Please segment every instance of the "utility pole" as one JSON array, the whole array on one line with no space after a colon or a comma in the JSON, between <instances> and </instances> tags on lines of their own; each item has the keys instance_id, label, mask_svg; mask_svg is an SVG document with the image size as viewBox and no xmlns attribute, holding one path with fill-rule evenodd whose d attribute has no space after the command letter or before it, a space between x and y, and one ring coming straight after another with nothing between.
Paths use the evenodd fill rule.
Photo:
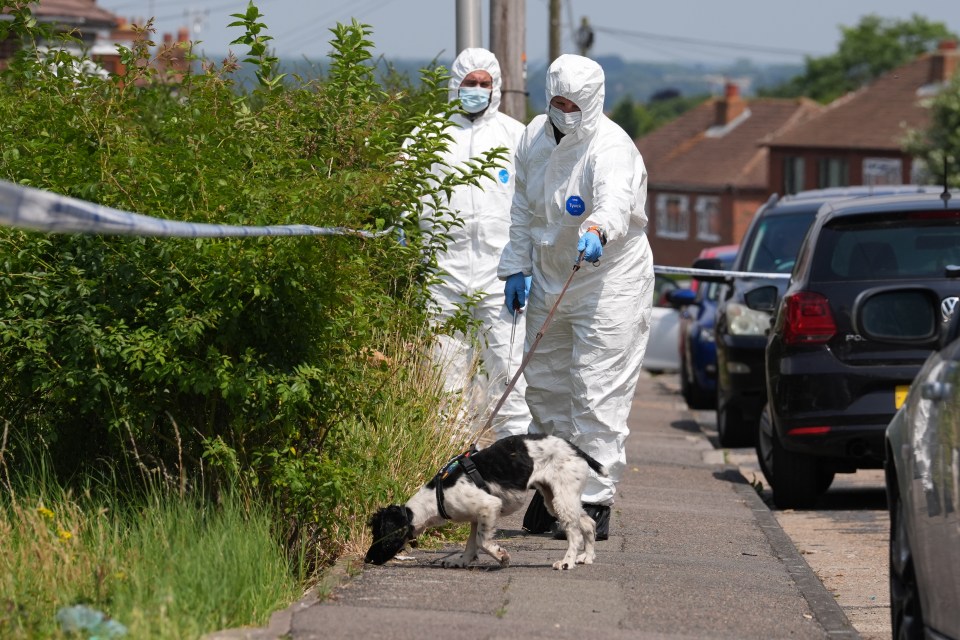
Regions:
<instances>
[{"instance_id":1,"label":"utility pole","mask_svg":"<svg viewBox=\"0 0 960 640\"><path fill-rule=\"evenodd\" d=\"M525 26L525 0L490 0L490 49L497 58L500 65L502 77L501 90L501 111L506 114L522 122L526 121L527 100L526 79Z\"/></svg>"},{"instance_id":2,"label":"utility pole","mask_svg":"<svg viewBox=\"0 0 960 640\"><path fill-rule=\"evenodd\" d=\"M561 55L561 0L550 0L549 5L549 38L548 65Z\"/></svg>"},{"instance_id":3,"label":"utility pole","mask_svg":"<svg viewBox=\"0 0 960 640\"><path fill-rule=\"evenodd\" d=\"M481 13L480 0L456 0L456 52L458 56L465 48L482 47L481 20Z\"/></svg>"},{"instance_id":4,"label":"utility pole","mask_svg":"<svg viewBox=\"0 0 960 640\"><path fill-rule=\"evenodd\" d=\"M585 57L589 56L589 52L593 45L594 41L594 32L588 19L585 15L581 20L581 25L575 33L575 39L581 55Z\"/></svg>"}]
</instances>

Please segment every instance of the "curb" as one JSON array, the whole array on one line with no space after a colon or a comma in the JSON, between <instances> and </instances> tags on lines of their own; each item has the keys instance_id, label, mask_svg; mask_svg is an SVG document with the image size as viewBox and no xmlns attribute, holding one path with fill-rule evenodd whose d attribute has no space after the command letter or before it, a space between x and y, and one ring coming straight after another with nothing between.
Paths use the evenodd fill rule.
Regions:
<instances>
[{"instance_id":1,"label":"curb","mask_svg":"<svg viewBox=\"0 0 960 640\"><path fill-rule=\"evenodd\" d=\"M342 558L326 571L318 583L307 590L301 598L285 608L271 614L267 627L245 627L216 631L202 636L200 640L277 640L290 637L292 632L292 622L295 614L319 603L337 588L349 582L363 570L362 560L352 556Z\"/></svg>"},{"instance_id":2,"label":"curb","mask_svg":"<svg viewBox=\"0 0 960 640\"><path fill-rule=\"evenodd\" d=\"M825 587L784 531L769 508L737 468L725 464L724 473L739 478L733 482L735 490L749 506L776 555L782 561L800 592L809 605L814 616L826 632L829 638L839 638L852 640L861 638L834 597Z\"/></svg>"}]
</instances>

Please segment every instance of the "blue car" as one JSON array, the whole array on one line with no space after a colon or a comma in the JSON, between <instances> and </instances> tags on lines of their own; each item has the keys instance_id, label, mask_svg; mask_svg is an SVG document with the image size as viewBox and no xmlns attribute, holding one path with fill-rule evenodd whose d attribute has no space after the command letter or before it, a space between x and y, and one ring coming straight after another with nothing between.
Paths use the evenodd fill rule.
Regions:
<instances>
[{"instance_id":1,"label":"blue car","mask_svg":"<svg viewBox=\"0 0 960 640\"><path fill-rule=\"evenodd\" d=\"M695 287L688 289L678 289L668 294L669 300L680 312L678 339L680 367L681 393L690 409L712 409L716 407L717 360L714 328L720 284L707 282L695 283ZM737 253L737 245L728 245L704 250L698 260L712 259L714 266L721 269L729 269Z\"/></svg>"}]
</instances>

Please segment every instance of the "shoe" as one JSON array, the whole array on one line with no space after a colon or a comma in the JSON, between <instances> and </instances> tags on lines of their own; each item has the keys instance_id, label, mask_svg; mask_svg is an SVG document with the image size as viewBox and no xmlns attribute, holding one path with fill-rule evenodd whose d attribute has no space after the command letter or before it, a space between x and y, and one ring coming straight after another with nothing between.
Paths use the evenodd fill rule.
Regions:
<instances>
[{"instance_id":1,"label":"shoe","mask_svg":"<svg viewBox=\"0 0 960 640\"><path fill-rule=\"evenodd\" d=\"M609 534L610 506L584 503L582 506L585 512L594 520L596 527L596 534L595 539L598 541L608 540ZM566 536L565 531L556 523L553 528L553 538L559 540L565 540Z\"/></svg>"},{"instance_id":2,"label":"shoe","mask_svg":"<svg viewBox=\"0 0 960 640\"><path fill-rule=\"evenodd\" d=\"M550 515L545 506L543 496L536 491L524 515L522 525L522 529L527 532L532 534L549 533L556 522L556 518Z\"/></svg>"}]
</instances>

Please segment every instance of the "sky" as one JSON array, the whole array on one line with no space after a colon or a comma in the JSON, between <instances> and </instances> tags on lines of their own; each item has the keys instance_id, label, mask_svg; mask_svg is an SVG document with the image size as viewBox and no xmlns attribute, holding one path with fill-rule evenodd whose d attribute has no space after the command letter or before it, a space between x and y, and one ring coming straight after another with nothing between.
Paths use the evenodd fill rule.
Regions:
<instances>
[{"instance_id":1,"label":"sky","mask_svg":"<svg viewBox=\"0 0 960 640\"><path fill-rule=\"evenodd\" d=\"M956 0L636 0L561 0L562 53L577 53L572 31L585 16L595 29L595 43L590 56L618 55L627 61L676 62L728 62L745 58L758 63L803 64L805 55L820 56L834 53L842 37L841 26L854 27L864 15L873 13L884 18L908 20L913 14L944 23L953 31L960 34L960 14ZM375 52L391 60L408 59L450 61L456 53L456 0L256 0L276 54L283 58L323 59L330 50L331 28L338 22L350 23L351 17L371 26ZM232 48L236 54L246 54L246 48L229 45L242 31L226 26L235 19L229 15L245 11L249 0L98 0L98 5L126 19L155 16L156 40L187 25L203 54L216 58ZM526 50L529 63L546 60L548 52L549 0L517 0L526 2ZM480 46L489 47L488 0L480 0L482 33Z\"/></svg>"}]
</instances>

